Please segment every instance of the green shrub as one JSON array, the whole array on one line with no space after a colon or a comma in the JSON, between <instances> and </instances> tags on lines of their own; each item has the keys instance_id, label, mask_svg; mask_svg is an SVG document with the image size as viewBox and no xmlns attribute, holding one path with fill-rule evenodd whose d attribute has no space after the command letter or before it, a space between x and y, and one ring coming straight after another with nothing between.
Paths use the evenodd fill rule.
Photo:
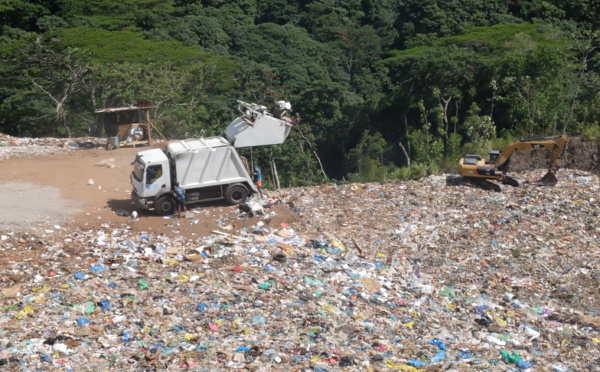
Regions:
<instances>
[{"instance_id":1,"label":"green shrub","mask_svg":"<svg viewBox=\"0 0 600 372\"><path fill-rule=\"evenodd\" d=\"M584 140L591 140L595 139L600 138L600 125L596 124L592 125L590 125L585 127L583 131L583 135L582 136Z\"/></svg>"},{"instance_id":2,"label":"green shrub","mask_svg":"<svg viewBox=\"0 0 600 372\"><path fill-rule=\"evenodd\" d=\"M427 165L427 170L426 175L437 174L440 172L440 167L438 163L436 162L432 162Z\"/></svg>"},{"instance_id":3,"label":"green shrub","mask_svg":"<svg viewBox=\"0 0 600 372\"><path fill-rule=\"evenodd\" d=\"M463 145L463 153L461 157L467 154L478 154L482 155L486 153L488 151L481 145L476 144L469 142L468 142Z\"/></svg>"},{"instance_id":4,"label":"green shrub","mask_svg":"<svg viewBox=\"0 0 600 372\"><path fill-rule=\"evenodd\" d=\"M411 179L411 168L407 167L402 167L400 168L396 168L388 174L388 178L395 180L407 180Z\"/></svg>"},{"instance_id":5,"label":"green shrub","mask_svg":"<svg viewBox=\"0 0 600 372\"><path fill-rule=\"evenodd\" d=\"M411 172L411 179L419 179L424 177L428 175L429 166L427 164L417 163L413 163L410 168Z\"/></svg>"},{"instance_id":6,"label":"green shrub","mask_svg":"<svg viewBox=\"0 0 600 372\"><path fill-rule=\"evenodd\" d=\"M448 144L448 155L445 157L450 159L454 162L458 162L458 160L465 154L462 154L462 148L461 144L462 140L462 135L453 133L449 135Z\"/></svg>"},{"instance_id":7,"label":"green shrub","mask_svg":"<svg viewBox=\"0 0 600 372\"><path fill-rule=\"evenodd\" d=\"M441 160L438 165L438 170L445 173L455 173L457 170L458 162L461 157L462 159L462 156L457 159L451 158L446 158ZM437 173L432 171L431 173Z\"/></svg>"}]
</instances>

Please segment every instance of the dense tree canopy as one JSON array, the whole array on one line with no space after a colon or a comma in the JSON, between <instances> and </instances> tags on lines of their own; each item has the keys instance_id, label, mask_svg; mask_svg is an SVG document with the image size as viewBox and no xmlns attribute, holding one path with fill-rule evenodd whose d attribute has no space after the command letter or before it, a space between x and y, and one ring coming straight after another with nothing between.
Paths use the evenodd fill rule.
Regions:
<instances>
[{"instance_id":1,"label":"dense tree canopy","mask_svg":"<svg viewBox=\"0 0 600 372\"><path fill-rule=\"evenodd\" d=\"M219 134L235 116L236 99L267 105L281 99L293 102L295 128L284 145L247 150L256 162L264 165L266 184L280 182L282 186L319 183L326 179L377 180L399 177L416 177L452 164L466 151L482 151L509 138L533 135L599 133L600 124L599 3L592 1L573 3L558 1L400 0L311 0L303 1L275 0L127 0L123 1L105 0L5 0L0 2L0 132L21 136L104 136L93 115L95 108L128 105L144 98L155 106L152 116L170 139Z\"/></svg>"}]
</instances>

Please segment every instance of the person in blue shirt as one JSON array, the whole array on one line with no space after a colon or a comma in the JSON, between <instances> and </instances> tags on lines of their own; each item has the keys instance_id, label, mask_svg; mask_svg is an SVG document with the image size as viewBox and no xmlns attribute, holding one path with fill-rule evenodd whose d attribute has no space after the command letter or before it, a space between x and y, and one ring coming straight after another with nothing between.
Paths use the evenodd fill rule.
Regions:
<instances>
[{"instance_id":1,"label":"person in blue shirt","mask_svg":"<svg viewBox=\"0 0 600 372\"><path fill-rule=\"evenodd\" d=\"M263 197L262 180L262 174L260 168L256 167L255 166L253 176L253 180L261 196L262 197Z\"/></svg>"},{"instance_id":2,"label":"person in blue shirt","mask_svg":"<svg viewBox=\"0 0 600 372\"><path fill-rule=\"evenodd\" d=\"M181 218L181 214L182 208L187 214L187 211L185 203L186 196L185 195L185 190L177 181L174 185L174 192L177 199L177 204L178 208L179 218Z\"/></svg>"}]
</instances>

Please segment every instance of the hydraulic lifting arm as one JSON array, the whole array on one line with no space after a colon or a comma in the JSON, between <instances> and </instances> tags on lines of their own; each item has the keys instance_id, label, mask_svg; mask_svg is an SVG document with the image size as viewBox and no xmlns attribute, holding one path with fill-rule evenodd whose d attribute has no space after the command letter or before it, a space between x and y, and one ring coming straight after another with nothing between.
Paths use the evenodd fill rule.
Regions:
<instances>
[{"instance_id":1,"label":"hydraulic lifting arm","mask_svg":"<svg viewBox=\"0 0 600 372\"><path fill-rule=\"evenodd\" d=\"M555 171L557 167L557 160L567 142L567 137L563 135L560 136L542 137L522 139L508 146L499 156L495 163L497 168L504 174L507 172L510 159L515 151L530 151L544 148L552 150L549 165L548 167L550 171Z\"/></svg>"}]
</instances>

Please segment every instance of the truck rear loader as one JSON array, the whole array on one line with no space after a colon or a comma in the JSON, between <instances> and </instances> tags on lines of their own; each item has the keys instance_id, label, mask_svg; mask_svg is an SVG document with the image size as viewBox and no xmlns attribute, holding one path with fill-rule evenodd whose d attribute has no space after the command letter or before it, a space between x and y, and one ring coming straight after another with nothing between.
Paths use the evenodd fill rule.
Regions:
<instances>
[{"instance_id":1,"label":"truck rear loader","mask_svg":"<svg viewBox=\"0 0 600 372\"><path fill-rule=\"evenodd\" d=\"M152 210L161 215L172 214L176 208L176 200L172 192L174 183L179 183L186 191L186 203L225 199L231 205L242 203L249 196L258 191L251 178L246 160L237 153L236 148L282 144L291 131L292 123L287 117L278 114L274 115L263 106L238 101L238 109L242 115L228 125L222 136L175 141L168 143L164 149L152 149L139 152L136 156L130 178L132 186L132 199L135 206L147 210ZM285 102L285 114L291 109L290 103Z\"/></svg>"}]
</instances>

